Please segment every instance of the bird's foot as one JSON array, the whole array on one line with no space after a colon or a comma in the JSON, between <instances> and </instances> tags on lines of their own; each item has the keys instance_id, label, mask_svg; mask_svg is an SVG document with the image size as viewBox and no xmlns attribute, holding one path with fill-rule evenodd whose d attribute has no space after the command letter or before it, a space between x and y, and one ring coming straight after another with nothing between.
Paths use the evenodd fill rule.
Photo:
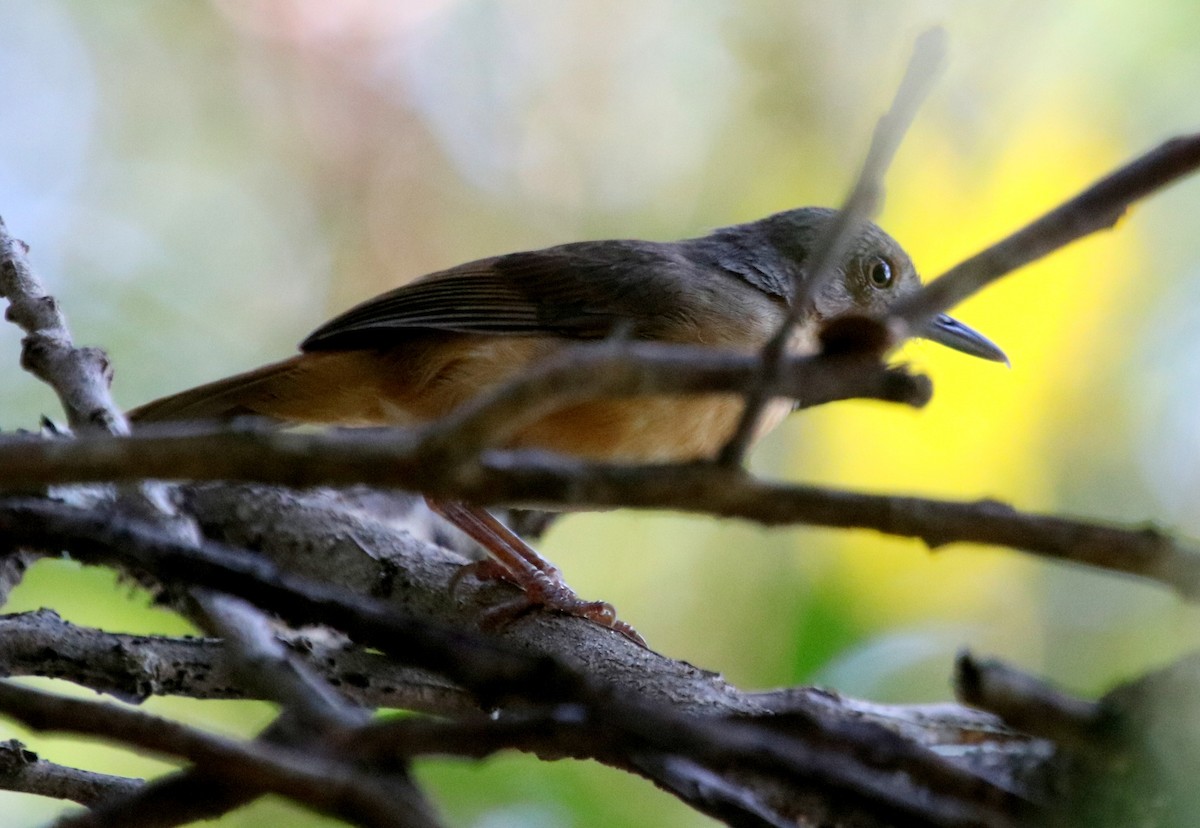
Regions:
<instances>
[{"instance_id":1,"label":"bird's foot","mask_svg":"<svg viewBox=\"0 0 1200 828\"><path fill-rule=\"evenodd\" d=\"M612 604L602 601L588 601L579 597L560 577L557 568L547 564L549 571L536 569L518 574L511 571L493 558L463 565L452 577L450 591L457 591L464 577L470 577L482 582L498 581L515 585L522 590L522 594L489 607L483 612L482 623L491 628L502 627L538 609L581 618L615 631L642 647L647 648L646 642L631 625L619 619Z\"/></svg>"}]
</instances>

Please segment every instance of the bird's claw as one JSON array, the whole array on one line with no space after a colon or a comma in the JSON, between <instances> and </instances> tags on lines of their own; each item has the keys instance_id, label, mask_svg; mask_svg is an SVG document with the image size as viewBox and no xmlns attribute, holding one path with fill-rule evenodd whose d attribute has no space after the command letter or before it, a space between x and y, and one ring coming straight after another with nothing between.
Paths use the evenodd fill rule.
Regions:
<instances>
[{"instance_id":1,"label":"bird's claw","mask_svg":"<svg viewBox=\"0 0 1200 828\"><path fill-rule=\"evenodd\" d=\"M512 572L493 559L487 559L463 565L451 578L450 587L452 594L460 588L463 578L470 577L483 582L498 581L515 585L522 589L521 595L487 608L483 613L481 624L492 629L502 627L538 609L585 619L599 626L612 630L644 648L648 648L646 642L631 625L619 619L612 604L602 601L587 601L579 597L562 579L557 568L550 566L519 574Z\"/></svg>"}]
</instances>

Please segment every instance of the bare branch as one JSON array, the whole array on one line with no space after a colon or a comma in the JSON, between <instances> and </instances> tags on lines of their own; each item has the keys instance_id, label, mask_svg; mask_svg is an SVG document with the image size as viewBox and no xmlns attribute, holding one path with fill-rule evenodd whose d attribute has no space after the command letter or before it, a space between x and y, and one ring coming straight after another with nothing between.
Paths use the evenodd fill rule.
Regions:
<instances>
[{"instance_id":1,"label":"bare branch","mask_svg":"<svg viewBox=\"0 0 1200 828\"><path fill-rule=\"evenodd\" d=\"M1067 695L1042 680L996 660L979 661L968 653L961 653L956 663L955 680L956 694L962 702L993 712L1014 728L1049 739L1066 748L1095 745L1103 720L1101 705Z\"/></svg>"},{"instance_id":2,"label":"bare branch","mask_svg":"<svg viewBox=\"0 0 1200 828\"><path fill-rule=\"evenodd\" d=\"M418 447L385 433L300 434L211 432L182 437L89 438L68 443L19 443L0 449L0 475L5 485L118 479L161 478L261 481L297 486L343 485L369 479L374 483L488 504L517 503L540 506L663 508L751 520L769 525L798 524L867 529L920 539L933 548L958 542L1006 546L1041 556L1156 580L1192 600L1200 596L1200 550L1153 528L1132 528L1020 511L994 500L968 502L858 493L815 487L772 483L708 464L660 466L612 466L525 452L489 452L478 469L447 469L425 461Z\"/></svg>"},{"instance_id":3,"label":"bare branch","mask_svg":"<svg viewBox=\"0 0 1200 828\"><path fill-rule=\"evenodd\" d=\"M224 652L239 685L280 703L286 711L293 714L312 728L345 727L360 724L368 718L366 711L349 704L316 673L300 663L276 637L272 623L262 611L243 601L218 593L198 591L203 611L226 644Z\"/></svg>"},{"instance_id":4,"label":"bare branch","mask_svg":"<svg viewBox=\"0 0 1200 828\"><path fill-rule=\"evenodd\" d=\"M241 744L144 713L97 702L62 697L0 681L0 710L34 730L86 734L188 760L236 787L280 794L315 810L368 826L428 825L424 820L413 820L410 815L399 811L371 782L341 763L310 753L302 753L261 743Z\"/></svg>"},{"instance_id":5,"label":"bare branch","mask_svg":"<svg viewBox=\"0 0 1200 828\"><path fill-rule=\"evenodd\" d=\"M222 654L225 645L222 640L117 634L67 623L51 610L0 616L0 677L33 676L62 679L135 704L153 695L170 695L201 699L258 699L267 697L236 685ZM290 649L353 701L372 707L396 707L445 715L476 711L478 705L461 689L425 671L400 666L382 656L326 636L291 635Z\"/></svg>"},{"instance_id":6,"label":"bare branch","mask_svg":"<svg viewBox=\"0 0 1200 828\"><path fill-rule=\"evenodd\" d=\"M240 686L279 702L284 712L260 736L258 742L310 752L323 749L325 738L360 725L370 719L367 711L349 704L318 675L286 650L276 637L272 624L261 610L239 599L204 589L190 591L203 620L224 638L226 659ZM192 769L163 778L132 797L107 804L80 823L95 827L111 825L123 828L148 828L191 823L199 819L214 819L256 799L262 791L239 784L230 784L201 769ZM393 764L389 770L378 769L372 780L382 791L386 787L391 799L413 824L436 824L431 808L404 768Z\"/></svg>"},{"instance_id":7,"label":"bare branch","mask_svg":"<svg viewBox=\"0 0 1200 828\"><path fill-rule=\"evenodd\" d=\"M766 803L750 796L759 786L735 783L740 774L754 772L787 778L795 788L815 787L874 807L898 820L919 816L932 824L1009 824L1010 819L1032 812L1030 805L994 789L987 792L981 778L963 774L950 766L926 761L931 757L877 725L832 723L808 712L754 719L681 719L632 706L612 709L573 704L531 713L518 711L492 719L481 717L471 721L445 722L396 718L380 720L354 734L355 744L370 756L412 756L430 753L482 757L501 749L514 747L549 757L590 757L646 775L660 783L670 781L673 761L681 761L713 773L719 768L726 795L719 804L727 809L735 804L728 795L734 788L761 807ZM907 767L912 779L936 785L921 795L930 798L917 807L913 794L884 767ZM847 743L862 740L869 732L876 754L870 757L846 750ZM772 807L795 818L796 789ZM991 799L995 809L976 810L963 804ZM654 716L654 728L646 728L637 721L642 715ZM894 754L885 762L879 761L885 754Z\"/></svg>"},{"instance_id":8,"label":"bare branch","mask_svg":"<svg viewBox=\"0 0 1200 828\"><path fill-rule=\"evenodd\" d=\"M999 242L959 264L915 294L900 301L892 309L891 318L902 325L897 333L901 338L909 336L935 317L997 279L1086 235L1113 226L1133 202L1152 194L1200 167L1200 137L1200 133L1172 139L1118 169L1066 202Z\"/></svg>"},{"instance_id":9,"label":"bare branch","mask_svg":"<svg viewBox=\"0 0 1200 828\"><path fill-rule=\"evenodd\" d=\"M76 348L57 303L47 292L29 264L27 257L28 246L11 236L0 218L0 296L10 301L5 317L21 327L27 334L23 341L22 366L55 389L67 414L71 427L78 431L98 429L118 434L128 433L128 425L110 397L111 369L104 351L94 348Z\"/></svg>"},{"instance_id":10,"label":"bare branch","mask_svg":"<svg viewBox=\"0 0 1200 828\"><path fill-rule=\"evenodd\" d=\"M131 794L143 787L143 780L88 771L56 764L43 759L17 740L13 739L0 743L0 789L71 801L90 807L101 802Z\"/></svg>"},{"instance_id":11,"label":"bare branch","mask_svg":"<svg viewBox=\"0 0 1200 828\"><path fill-rule=\"evenodd\" d=\"M9 302L4 318L16 324L27 334L22 342L21 366L54 388L73 428L78 431L101 431L116 434L128 434L128 426L123 415L113 402L109 391L112 375L107 355L98 348L76 348L57 303L47 292L28 261L28 246L10 234L0 217L0 297ZM0 561L0 606L6 600L11 589L19 583L33 556L25 551L14 550Z\"/></svg>"},{"instance_id":12,"label":"bare branch","mask_svg":"<svg viewBox=\"0 0 1200 828\"><path fill-rule=\"evenodd\" d=\"M193 424L146 427L126 443L101 441L98 436L76 441L12 439L0 441L0 488L11 490L52 483L160 479L257 479L301 485L339 484L351 481L423 489L421 475L446 477L481 448L500 442L514 424L582 398L609 395L682 392L743 391L757 374L759 362L755 357L709 349L645 343L609 343L575 348L493 393L470 402L446 419L419 430L377 430L321 435L284 434L256 428L252 421L235 429ZM921 407L932 392L927 377L910 375L902 368L881 368L873 358L849 355L791 358L776 393L794 397L801 408L853 397L868 397ZM355 476L353 467L361 462L396 469L380 479L371 469ZM261 478L252 478L250 469L271 454L278 455ZM287 479L278 476L283 455L301 455L283 462L297 467ZM223 449L236 447L232 466ZM233 467L250 457L255 456L240 472Z\"/></svg>"},{"instance_id":13,"label":"bare branch","mask_svg":"<svg viewBox=\"0 0 1200 828\"><path fill-rule=\"evenodd\" d=\"M536 673L545 698L570 697L579 690L579 677L569 671L531 663L525 655L491 640L399 613L380 600L284 573L260 557L210 541L193 546L152 523L115 514L92 513L34 499L21 499L0 504L0 535L8 543L39 548L71 548L73 556L85 562L115 564L147 572L166 583L181 583L193 588L218 589L263 607L298 625L324 623L346 632L362 644L378 648L407 663L432 669L459 681L493 703L516 691L528 692L529 669Z\"/></svg>"},{"instance_id":14,"label":"bare branch","mask_svg":"<svg viewBox=\"0 0 1200 828\"><path fill-rule=\"evenodd\" d=\"M805 736L817 723L813 721L774 748L764 748L764 735L754 728L707 722L663 705L647 705L638 690L620 694L542 656L458 632L448 635L427 624L404 619L365 595L344 601L334 589L268 573L265 564L227 555L211 544L197 550L153 529L124 524L114 531L112 518L102 521L48 511L44 503L21 508L14 524L31 534L51 532L85 559L116 556L127 565L148 566L165 581L181 578L198 585L214 583L290 617L324 621L348 630L358 639L400 657L443 670L469 685L483 700L509 698L583 705L601 733L627 734L628 744L659 752L685 752L724 767L737 752L740 764L761 774L794 774L809 795L871 813L910 814L915 807L932 823L1010 825L1008 814L1019 814L1028 806L995 783L964 770L897 737L885 738L881 729L865 731L832 723L818 726L815 744ZM569 629L617 641L641 659L659 658L590 625L574 622ZM895 769L902 766L924 793L896 786Z\"/></svg>"},{"instance_id":15,"label":"bare branch","mask_svg":"<svg viewBox=\"0 0 1200 828\"><path fill-rule=\"evenodd\" d=\"M222 640L119 635L69 624L47 609L0 618L0 675L37 675L65 679L136 702L150 695L182 695L197 698L279 698L274 688L236 683L223 656L228 647ZM462 690L423 671L401 667L377 654L368 653L342 642L297 637L290 652L302 658L348 696L373 706L398 706L447 714L478 710L472 699ZM115 791L97 811L67 820L90 826L111 825L118 826L167 825L213 817L255 798L253 793L233 791L219 779L198 771L184 771L136 790L136 800L127 798L135 789ZM406 797L416 808L422 797L411 789ZM261 684L268 684L279 672L266 670ZM142 815L144 810L154 817L148 824ZM180 820L170 822L171 814L180 814ZM294 725L283 730L296 733Z\"/></svg>"},{"instance_id":16,"label":"bare branch","mask_svg":"<svg viewBox=\"0 0 1200 828\"><path fill-rule=\"evenodd\" d=\"M21 327L28 334L23 340L21 365L56 391L73 430L83 433L107 433L113 435L129 435L129 426L123 413L114 403L109 392L112 374L107 355L101 349L75 347L64 316L54 298L47 293L27 260L28 245L11 236L0 218L0 296L9 301L6 318ZM147 480L117 492L125 507L160 521L184 538L195 538L195 531L188 521L175 513L162 486ZM23 550L14 549L9 552L10 560L4 562L1 585L4 598L22 572L29 555Z\"/></svg>"},{"instance_id":17,"label":"bare branch","mask_svg":"<svg viewBox=\"0 0 1200 828\"><path fill-rule=\"evenodd\" d=\"M1151 527L1133 528L1019 511L993 499L970 502L871 494L766 482L706 465L613 467L511 453L490 455L487 470L463 490L465 497L484 503L504 500L542 505L569 500L596 507L619 506L662 508L747 519L768 525L800 523L841 528L863 528L923 540L931 549L958 542L1005 546L1045 557L1141 577L1162 583L1190 600L1200 599L1200 549Z\"/></svg>"},{"instance_id":18,"label":"bare branch","mask_svg":"<svg viewBox=\"0 0 1200 828\"><path fill-rule=\"evenodd\" d=\"M1200 762L1200 733L1195 712L1200 689L1200 654L1194 653L1115 688L1095 702L1072 697L1039 678L994 660L978 661L966 655L960 659L957 687L962 698L1002 713L1011 722L1054 738L1064 749L1048 809L1047 824L1114 826L1139 825L1192 825L1198 804L1194 770Z\"/></svg>"}]
</instances>

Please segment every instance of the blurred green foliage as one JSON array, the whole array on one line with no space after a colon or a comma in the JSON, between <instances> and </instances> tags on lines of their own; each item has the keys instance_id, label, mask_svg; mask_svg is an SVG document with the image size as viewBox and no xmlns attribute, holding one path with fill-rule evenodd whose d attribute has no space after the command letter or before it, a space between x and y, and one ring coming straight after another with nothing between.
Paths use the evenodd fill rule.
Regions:
<instances>
[{"instance_id":1,"label":"blurred green foliage","mask_svg":"<svg viewBox=\"0 0 1200 828\"><path fill-rule=\"evenodd\" d=\"M929 277L1017 226L1131 155L1200 121L1198 19L1190 2L957 4L936 0L828 3L639 0L532 2L528 0L221 0L187 3L0 2L0 210L69 314L77 339L108 348L117 370L116 397L129 405L283 355L324 317L403 280L474 257L590 237L678 238L801 204L836 204L853 178L873 124L895 87L914 36L928 24L945 24L953 43L949 69L899 155L882 220ZM1004 345L1014 360L1011 372L917 343L903 354L935 377L936 399L923 413L853 402L795 416L756 453L763 474L838 486L966 498L994 495L1028 508L1126 520L1154 519L1200 535L1200 425L1197 408L1200 246L1190 224L1200 205L1200 182L1186 182L1139 209L1113 233L1080 243L967 302L960 315ZM694 518L620 512L564 518L543 547L584 595L611 599L656 647L754 688L813 681L883 701L946 699L949 663L960 646L1006 657L1082 692L1094 693L1195 645L1196 613L1149 586L1042 564L1005 550L951 549L931 555L911 541L819 530L772 530ZM592 765L503 757L482 764L424 763L419 771L454 825L692 825L706 822L638 780ZM58 561L39 564L7 610L51 606L68 618L117 630L180 632L181 623L111 576ZM0 428L35 427L39 413L58 416L52 396L17 368L18 332L0 325ZM119 773L154 774L162 764L70 740L34 738L0 723L0 738L19 735L51 760ZM270 718L269 706L152 699L148 708L228 731L251 734ZM225 818L222 826L320 824L274 801ZM5 825L35 824L63 806L0 793Z\"/></svg>"}]
</instances>

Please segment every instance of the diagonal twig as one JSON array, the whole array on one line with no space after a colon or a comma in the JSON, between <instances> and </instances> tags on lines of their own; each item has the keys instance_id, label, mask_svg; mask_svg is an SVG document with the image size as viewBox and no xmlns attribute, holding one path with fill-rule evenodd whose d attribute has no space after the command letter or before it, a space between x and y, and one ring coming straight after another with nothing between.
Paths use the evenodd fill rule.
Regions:
<instances>
[{"instance_id":1,"label":"diagonal twig","mask_svg":"<svg viewBox=\"0 0 1200 828\"><path fill-rule=\"evenodd\" d=\"M202 619L221 635L227 645L222 651L239 687L280 703L284 712L258 737L257 743L337 758L325 749L325 741L361 725L370 718L366 710L347 703L318 673L284 648L266 614L244 601L204 589L190 591L199 608ZM159 828L216 818L258 799L265 790L228 776L224 778L198 766L161 777L128 797L110 800L82 817L63 819L57 828L139 828L144 825ZM423 794L405 773L379 772L373 780L380 793L392 800L411 825L436 825L436 820Z\"/></svg>"},{"instance_id":2,"label":"diagonal twig","mask_svg":"<svg viewBox=\"0 0 1200 828\"><path fill-rule=\"evenodd\" d=\"M955 266L914 294L899 301L892 307L889 318L899 326L893 330L898 338L910 336L938 314L948 310L995 280L1084 236L1113 226L1133 203L1196 171L1200 164L1200 132L1171 139L1121 167L1072 198L1004 239Z\"/></svg>"},{"instance_id":3,"label":"diagonal twig","mask_svg":"<svg viewBox=\"0 0 1200 828\"><path fill-rule=\"evenodd\" d=\"M776 392L775 386L794 328L810 310L811 302L821 288L833 275L863 223L876 212L882 199L884 174L943 63L946 49L945 30L936 28L925 32L917 40L904 77L889 110L878 122L862 169L849 196L817 243L797 283L783 323L761 352L761 370L758 380L746 394L746 405L733 434L719 452L716 462L726 466L740 465L750 445L767 402Z\"/></svg>"}]
</instances>

